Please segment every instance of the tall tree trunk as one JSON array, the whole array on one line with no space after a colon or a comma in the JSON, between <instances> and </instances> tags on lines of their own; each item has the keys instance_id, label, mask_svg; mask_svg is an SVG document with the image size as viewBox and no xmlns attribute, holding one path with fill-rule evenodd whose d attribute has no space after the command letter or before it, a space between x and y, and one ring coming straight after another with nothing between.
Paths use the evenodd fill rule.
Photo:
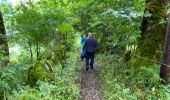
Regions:
<instances>
[{"instance_id":1,"label":"tall tree trunk","mask_svg":"<svg viewBox=\"0 0 170 100\"><path fill-rule=\"evenodd\" d=\"M32 43L30 42L28 42L29 46L29 49L31 62L33 61L33 54L32 47Z\"/></svg>"},{"instance_id":2,"label":"tall tree trunk","mask_svg":"<svg viewBox=\"0 0 170 100\"><path fill-rule=\"evenodd\" d=\"M145 15L148 11L151 15L152 16L145 17L144 15L143 20L141 27L141 37L138 42L138 45L137 50L139 55L145 57L149 58L154 59L160 60L161 58L161 53L157 51L161 51L163 48L163 46L162 46L165 35L166 29L166 25L165 23L161 23L161 21L165 20L167 16L167 9L168 1L166 0L146 0L145 13Z\"/></svg>"},{"instance_id":3,"label":"tall tree trunk","mask_svg":"<svg viewBox=\"0 0 170 100\"><path fill-rule=\"evenodd\" d=\"M164 52L163 63L166 64L166 65L165 65L162 64L160 70L160 77L165 81L161 81L166 84L168 83L168 76L169 70L170 68L167 66L165 66L168 65L170 65L170 16L169 16L167 29L165 38L164 47Z\"/></svg>"},{"instance_id":4,"label":"tall tree trunk","mask_svg":"<svg viewBox=\"0 0 170 100\"><path fill-rule=\"evenodd\" d=\"M0 67L5 66L8 64L9 60L9 50L7 40L7 38L4 25L3 20L2 14L0 10Z\"/></svg>"},{"instance_id":5,"label":"tall tree trunk","mask_svg":"<svg viewBox=\"0 0 170 100\"><path fill-rule=\"evenodd\" d=\"M36 42L36 48L37 60L40 60L40 48L38 42Z\"/></svg>"}]
</instances>

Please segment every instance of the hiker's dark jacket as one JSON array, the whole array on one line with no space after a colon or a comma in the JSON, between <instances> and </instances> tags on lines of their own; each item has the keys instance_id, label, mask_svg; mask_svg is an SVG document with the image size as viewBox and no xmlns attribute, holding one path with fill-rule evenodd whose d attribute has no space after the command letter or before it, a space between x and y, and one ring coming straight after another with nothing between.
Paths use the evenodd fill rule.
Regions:
<instances>
[{"instance_id":1,"label":"hiker's dark jacket","mask_svg":"<svg viewBox=\"0 0 170 100\"><path fill-rule=\"evenodd\" d=\"M91 53L95 52L95 48L97 47L97 41L95 39L91 38L90 38L86 40L84 46L85 46L87 51L85 52L90 52Z\"/></svg>"}]
</instances>

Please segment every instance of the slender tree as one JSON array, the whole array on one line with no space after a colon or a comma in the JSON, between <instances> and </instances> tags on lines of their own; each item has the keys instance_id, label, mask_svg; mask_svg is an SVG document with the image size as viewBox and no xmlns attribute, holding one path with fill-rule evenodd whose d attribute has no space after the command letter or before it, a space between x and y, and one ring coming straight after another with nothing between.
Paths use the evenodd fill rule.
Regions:
<instances>
[{"instance_id":1,"label":"slender tree","mask_svg":"<svg viewBox=\"0 0 170 100\"><path fill-rule=\"evenodd\" d=\"M5 66L8 64L9 60L9 50L7 40L7 38L4 25L3 21L3 17L1 11L0 12L0 59L1 57L0 62L0 67Z\"/></svg>"},{"instance_id":2,"label":"slender tree","mask_svg":"<svg viewBox=\"0 0 170 100\"><path fill-rule=\"evenodd\" d=\"M170 70L169 66L166 65L170 65L170 16L169 16L167 29L165 38L164 47L164 52L163 63L165 63L161 65L160 73L160 77L164 80L162 82L166 84L167 82L168 84L168 78L169 68Z\"/></svg>"}]
</instances>

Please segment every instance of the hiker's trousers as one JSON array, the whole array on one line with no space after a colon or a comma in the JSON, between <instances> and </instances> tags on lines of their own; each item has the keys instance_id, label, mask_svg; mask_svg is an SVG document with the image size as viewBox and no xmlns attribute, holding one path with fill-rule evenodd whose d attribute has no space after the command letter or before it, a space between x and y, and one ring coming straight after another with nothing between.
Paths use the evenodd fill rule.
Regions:
<instances>
[{"instance_id":1,"label":"hiker's trousers","mask_svg":"<svg viewBox=\"0 0 170 100\"><path fill-rule=\"evenodd\" d=\"M94 52L87 52L86 55L86 67L88 67L89 65L90 63L90 67L93 69L94 57Z\"/></svg>"}]
</instances>

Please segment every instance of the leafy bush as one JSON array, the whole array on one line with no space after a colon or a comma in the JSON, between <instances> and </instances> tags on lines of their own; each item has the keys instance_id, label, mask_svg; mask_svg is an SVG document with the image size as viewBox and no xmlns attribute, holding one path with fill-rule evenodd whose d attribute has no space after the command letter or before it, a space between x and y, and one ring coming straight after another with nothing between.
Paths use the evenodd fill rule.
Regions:
<instances>
[{"instance_id":1,"label":"leafy bush","mask_svg":"<svg viewBox=\"0 0 170 100\"><path fill-rule=\"evenodd\" d=\"M51 81L55 78L52 77L54 76L53 73L53 69L52 62L49 60L42 60L40 61L36 61L34 64L29 67L28 74L28 82L30 86L35 86L37 81L39 80L44 81Z\"/></svg>"},{"instance_id":2,"label":"leafy bush","mask_svg":"<svg viewBox=\"0 0 170 100\"><path fill-rule=\"evenodd\" d=\"M9 64L9 66L5 68L0 70L0 97L2 98L3 96L11 93L11 91L16 89L22 85L24 85L26 83L27 79L27 74L26 76L27 71L27 67L28 69L27 65L20 64L16 64L12 63L14 64Z\"/></svg>"},{"instance_id":3,"label":"leafy bush","mask_svg":"<svg viewBox=\"0 0 170 100\"><path fill-rule=\"evenodd\" d=\"M124 61L120 56L116 55L111 55L107 56L103 55L99 55L98 57L97 55L97 60L98 66L101 70L101 75L100 75L102 82L102 89L104 93L104 97L102 97L106 100L115 100L113 99L120 100L133 100L144 99L148 100L155 99L168 100L169 98L170 92L169 90L170 86L165 86L161 84L160 85L159 70L159 65L149 65L151 66L136 65L133 63L130 64L130 61L128 64L124 63Z\"/></svg>"},{"instance_id":4,"label":"leafy bush","mask_svg":"<svg viewBox=\"0 0 170 100\"><path fill-rule=\"evenodd\" d=\"M78 100L80 97L79 91L80 93L79 87L76 82L76 81L79 77L80 73L80 68L82 67L79 67L80 64L77 60L78 55L71 53L69 54L72 55L68 58L66 62L64 67L62 69L61 65L56 65L54 68L54 81L50 82L38 81L36 86L33 88L28 85L22 84L10 83L6 83L9 82L5 80L0 81L1 87L5 95L2 95L2 98L6 98L16 100L30 100L28 99L35 100L40 100L44 99L55 100ZM17 75L23 74L24 78L28 78L27 77L28 66L26 70L26 67L25 70L19 70L16 74L14 70L14 73L9 77L10 76L6 76L6 80L7 79L11 77L14 77L14 79L16 80L13 82L21 83L25 81ZM20 66L20 67L24 69L24 66ZM13 87L13 85L15 85L18 87ZM6 69L9 71L9 68ZM13 81L10 78L11 82ZM27 73L23 73L23 71L25 72ZM3 72L6 73L7 75L7 72ZM8 91L13 91L11 92ZM15 77L14 76L17 76ZM19 78L21 79L18 79Z\"/></svg>"}]
</instances>

